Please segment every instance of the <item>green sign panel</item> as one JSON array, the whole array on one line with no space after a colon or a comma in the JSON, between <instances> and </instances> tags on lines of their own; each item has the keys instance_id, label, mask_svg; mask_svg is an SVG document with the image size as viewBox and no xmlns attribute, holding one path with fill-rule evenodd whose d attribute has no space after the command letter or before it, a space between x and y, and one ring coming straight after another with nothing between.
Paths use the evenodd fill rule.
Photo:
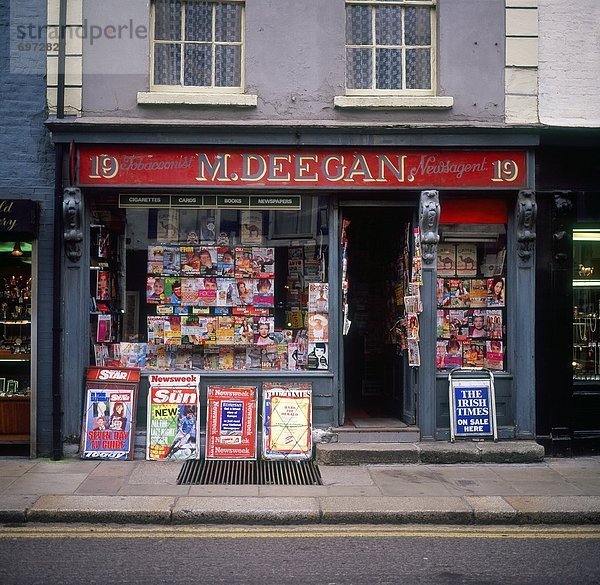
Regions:
<instances>
[{"instance_id":1,"label":"green sign panel","mask_svg":"<svg viewBox=\"0 0 600 585\"><path fill-rule=\"evenodd\" d=\"M167 195L142 195L120 194L119 197L119 208L154 208L156 207L167 208L171 206L171 196Z\"/></svg>"},{"instance_id":2,"label":"green sign panel","mask_svg":"<svg viewBox=\"0 0 600 585\"><path fill-rule=\"evenodd\" d=\"M149 195L119 194L119 208L209 208L232 209L301 210L301 196L230 195Z\"/></svg>"},{"instance_id":3,"label":"green sign panel","mask_svg":"<svg viewBox=\"0 0 600 585\"><path fill-rule=\"evenodd\" d=\"M203 196L199 195L170 195L171 201L171 207L178 208L195 208L204 206Z\"/></svg>"},{"instance_id":4,"label":"green sign panel","mask_svg":"<svg viewBox=\"0 0 600 585\"><path fill-rule=\"evenodd\" d=\"M301 210L301 196L250 196L250 207L254 209L276 209Z\"/></svg>"}]
</instances>

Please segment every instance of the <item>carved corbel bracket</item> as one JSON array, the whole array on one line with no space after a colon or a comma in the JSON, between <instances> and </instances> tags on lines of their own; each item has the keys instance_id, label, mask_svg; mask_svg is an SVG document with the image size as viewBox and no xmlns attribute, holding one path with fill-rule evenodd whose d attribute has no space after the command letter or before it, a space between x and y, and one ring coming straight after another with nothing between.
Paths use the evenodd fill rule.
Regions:
<instances>
[{"instance_id":1,"label":"carved corbel bracket","mask_svg":"<svg viewBox=\"0 0 600 585\"><path fill-rule=\"evenodd\" d=\"M534 248L534 244L536 237L536 227L537 205L534 191L530 190L522 190L518 193L516 214L517 216L517 252L521 260L525 264L529 264L533 257Z\"/></svg>"},{"instance_id":2,"label":"carved corbel bracket","mask_svg":"<svg viewBox=\"0 0 600 585\"><path fill-rule=\"evenodd\" d=\"M440 215L439 192L436 190L421 191L419 207L419 224L421 240L422 254L422 261L424 265L430 265L435 263L437 256L437 248L440 238L438 232L438 228Z\"/></svg>"},{"instance_id":3,"label":"carved corbel bracket","mask_svg":"<svg viewBox=\"0 0 600 585\"><path fill-rule=\"evenodd\" d=\"M80 260L82 255L82 245L83 240L82 223L82 198L80 189L73 187L67 187L63 193L63 208L64 240L65 252L67 256L72 262L76 262Z\"/></svg>"}]
</instances>

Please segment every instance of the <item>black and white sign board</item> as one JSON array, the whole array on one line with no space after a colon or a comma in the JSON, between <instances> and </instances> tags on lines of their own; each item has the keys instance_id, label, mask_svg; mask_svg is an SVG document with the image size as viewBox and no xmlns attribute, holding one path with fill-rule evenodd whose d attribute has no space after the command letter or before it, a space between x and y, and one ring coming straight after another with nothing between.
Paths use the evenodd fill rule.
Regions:
<instances>
[{"instance_id":1,"label":"black and white sign board","mask_svg":"<svg viewBox=\"0 0 600 585\"><path fill-rule=\"evenodd\" d=\"M478 438L493 437L494 441L498 440L497 431L494 380L493 372L483 368L456 368L449 373L450 426L452 443L457 438Z\"/></svg>"}]
</instances>

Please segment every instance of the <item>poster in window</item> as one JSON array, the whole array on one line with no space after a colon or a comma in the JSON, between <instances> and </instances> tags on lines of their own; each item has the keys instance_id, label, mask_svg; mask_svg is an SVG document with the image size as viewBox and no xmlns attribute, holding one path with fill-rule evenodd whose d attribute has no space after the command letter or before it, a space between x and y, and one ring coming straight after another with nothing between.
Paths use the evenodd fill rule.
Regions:
<instances>
[{"instance_id":1,"label":"poster in window","mask_svg":"<svg viewBox=\"0 0 600 585\"><path fill-rule=\"evenodd\" d=\"M146 459L155 461L197 459L199 455L197 440L200 434L198 410L199 404L199 374L173 374L165 375L152 373L149 378L148 409L147 422L148 434L146 446Z\"/></svg>"},{"instance_id":2,"label":"poster in window","mask_svg":"<svg viewBox=\"0 0 600 585\"><path fill-rule=\"evenodd\" d=\"M157 230L156 228L157 240L160 242L176 242L179 238L179 211L175 209L159 209L157 215Z\"/></svg>"},{"instance_id":3,"label":"poster in window","mask_svg":"<svg viewBox=\"0 0 600 585\"><path fill-rule=\"evenodd\" d=\"M470 243L461 243L456 245L456 275L466 277L477 276L477 245Z\"/></svg>"},{"instance_id":4,"label":"poster in window","mask_svg":"<svg viewBox=\"0 0 600 585\"><path fill-rule=\"evenodd\" d=\"M243 210L241 213L241 243L244 245L258 245L262 244L263 238L263 215L262 211L257 211Z\"/></svg>"},{"instance_id":5,"label":"poster in window","mask_svg":"<svg viewBox=\"0 0 600 585\"><path fill-rule=\"evenodd\" d=\"M264 459L275 460L308 460L312 458L312 385L307 383L284 383L271 382L263 384L263 431L262 454Z\"/></svg>"},{"instance_id":6,"label":"poster in window","mask_svg":"<svg viewBox=\"0 0 600 585\"><path fill-rule=\"evenodd\" d=\"M456 276L456 245L452 244L438 244L437 263L437 274L440 276Z\"/></svg>"}]
</instances>

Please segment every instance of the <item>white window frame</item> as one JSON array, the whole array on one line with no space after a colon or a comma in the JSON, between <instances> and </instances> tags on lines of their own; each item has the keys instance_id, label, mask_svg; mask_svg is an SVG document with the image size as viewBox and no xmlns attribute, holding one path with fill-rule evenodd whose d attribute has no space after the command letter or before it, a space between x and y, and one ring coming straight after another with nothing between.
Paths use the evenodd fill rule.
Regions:
<instances>
[{"instance_id":1,"label":"white window frame","mask_svg":"<svg viewBox=\"0 0 600 585\"><path fill-rule=\"evenodd\" d=\"M158 40L154 39L155 31L155 2L152 0L151 16L150 71L150 92L178 93L192 93L213 94L217 96L225 94L240 94L244 92L245 80L245 0L203 0L212 4L225 3L241 4L242 8L241 19L241 40L237 42L216 42L215 37L215 6L213 6L212 23L212 37L210 43L213 47L220 45L241 46L240 59L240 86L215 86L215 50L213 53L211 71L211 86L170 85L154 84L154 57L156 44L170 44L177 43L183 46L187 44L209 44L204 41L187 41L183 39L183 31L180 39L176 41L164 40ZM189 0L182 0L181 23L181 30L185 31L185 4ZM184 50L182 52L180 81L183 77L185 69ZM174 101L166 97L167 102ZM138 102L140 102L140 94L138 94ZM223 104L227 106L236 104Z\"/></svg>"},{"instance_id":2,"label":"white window frame","mask_svg":"<svg viewBox=\"0 0 600 585\"><path fill-rule=\"evenodd\" d=\"M415 0L411 1L405 0L390 1L372 0L346 0L345 5L372 6L394 6L409 7L422 6L430 8L430 19L431 41L429 45L419 45L418 48L430 48L430 89L379 89L375 88L377 71L376 64L376 50L383 47L402 50L402 87L406 87L406 56L405 31L403 26L401 45L377 45L375 19L372 12L371 24L372 30L372 43L368 45L359 45L345 44L346 50L356 48L362 49L370 48L372 56L372 72L371 89L355 89L346 87L346 95L392 95L415 96L435 96L436 80L436 0Z\"/></svg>"}]
</instances>

